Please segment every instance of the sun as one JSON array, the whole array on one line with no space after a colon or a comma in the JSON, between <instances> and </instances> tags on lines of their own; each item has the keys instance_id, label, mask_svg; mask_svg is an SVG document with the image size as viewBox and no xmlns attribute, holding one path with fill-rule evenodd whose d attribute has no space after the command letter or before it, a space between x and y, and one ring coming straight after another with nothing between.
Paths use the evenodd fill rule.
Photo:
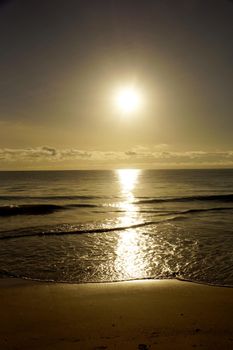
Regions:
<instances>
[{"instance_id":1,"label":"sun","mask_svg":"<svg viewBox=\"0 0 233 350\"><path fill-rule=\"evenodd\" d=\"M131 113L136 112L140 109L142 102L142 97L139 91L134 87L123 87L119 89L118 89L115 95L115 104L118 109L124 114L133 114Z\"/></svg>"}]
</instances>

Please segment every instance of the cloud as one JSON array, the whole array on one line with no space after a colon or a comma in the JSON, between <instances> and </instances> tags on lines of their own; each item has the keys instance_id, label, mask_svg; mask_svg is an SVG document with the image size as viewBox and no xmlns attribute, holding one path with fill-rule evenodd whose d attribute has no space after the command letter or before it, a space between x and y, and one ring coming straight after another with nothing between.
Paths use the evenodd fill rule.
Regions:
<instances>
[{"instance_id":1,"label":"cloud","mask_svg":"<svg viewBox=\"0 0 233 350\"><path fill-rule=\"evenodd\" d=\"M198 151L176 152L166 151L153 151L144 149L140 151L127 151L126 154L130 157L135 158L139 160L146 160L149 162L170 165L168 164L175 165L191 164L198 165L196 164L204 165L202 164L209 165L229 165L233 166L233 151L218 151L214 152Z\"/></svg>"},{"instance_id":2,"label":"cloud","mask_svg":"<svg viewBox=\"0 0 233 350\"><path fill-rule=\"evenodd\" d=\"M32 148L18 149L14 149L6 148L0 149L0 164L2 169L5 164L11 164L15 163L20 164L27 164L31 165L40 163L41 165L45 164L60 164L68 162L74 164L87 164L94 167L100 165L115 165L120 164L132 166L155 167L209 167L213 166L216 167L220 166L229 167L233 167L233 151L220 151L212 152L198 151L176 152L161 150L167 148L167 144L159 147L157 146L149 148L141 146L125 151L88 151L75 148L66 148L62 149L46 146Z\"/></svg>"},{"instance_id":3,"label":"cloud","mask_svg":"<svg viewBox=\"0 0 233 350\"><path fill-rule=\"evenodd\" d=\"M84 151L76 149L58 149L46 146L41 147L21 149L7 149L9 148L0 149L0 160L9 161L43 161L45 160L50 161L55 161L72 160L83 158L83 159L92 157L90 152Z\"/></svg>"}]
</instances>

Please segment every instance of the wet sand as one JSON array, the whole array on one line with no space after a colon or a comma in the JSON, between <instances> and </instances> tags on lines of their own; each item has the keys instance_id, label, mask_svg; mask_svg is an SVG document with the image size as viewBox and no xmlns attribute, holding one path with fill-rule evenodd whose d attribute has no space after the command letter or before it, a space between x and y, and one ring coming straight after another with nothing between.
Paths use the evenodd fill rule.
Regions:
<instances>
[{"instance_id":1,"label":"wet sand","mask_svg":"<svg viewBox=\"0 0 233 350\"><path fill-rule=\"evenodd\" d=\"M79 284L81 285L43 283L10 279L1 279L0 284L0 300L1 306L0 329L0 350L63 349L128 349L138 349L142 350L151 349L180 349L233 349L233 288L216 287L172 280L158 281L147 280L141 281L95 284Z\"/></svg>"}]
</instances>

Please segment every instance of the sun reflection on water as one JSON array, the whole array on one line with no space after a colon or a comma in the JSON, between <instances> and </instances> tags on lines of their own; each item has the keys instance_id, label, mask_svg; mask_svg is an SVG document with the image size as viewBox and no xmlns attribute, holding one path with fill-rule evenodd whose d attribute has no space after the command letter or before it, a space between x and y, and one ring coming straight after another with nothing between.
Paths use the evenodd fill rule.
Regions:
<instances>
[{"instance_id":1,"label":"sun reflection on water","mask_svg":"<svg viewBox=\"0 0 233 350\"><path fill-rule=\"evenodd\" d=\"M123 211L124 215L119 217L120 224L124 226L128 226L134 224L139 221L138 209L137 205L135 203L135 199L134 192L133 192L138 182L138 178L140 174L141 171L137 169L121 169L117 170L117 175L118 175L122 200L118 205L119 209Z\"/></svg>"},{"instance_id":2,"label":"sun reflection on water","mask_svg":"<svg viewBox=\"0 0 233 350\"><path fill-rule=\"evenodd\" d=\"M145 253L146 239L144 235L136 228L130 228L119 234L116 251L115 269L120 278L138 278L144 276L146 268ZM134 191L138 182L140 173L141 171L137 169L121 169L116 171L118 175L122 200L118 205L119 209L123 211L123 215L119 217L119 223L123 226L129 226L140 222L141 224L139 209L135 202Z\"/></svg>"},{"instance_id":3,"label":"sun reflection on water","mask_svg":"<svg viewBox=\"0 0 233 350\"><path fill-rule=\"evenodd\" d=\"M120 234L119 237L117 246L116 251L117 256L115 262L115 269L120 279L140 278L144 277L146 269L146 263L144 257L145 252L143 250L143 244L145 247L145 237L143 240L143 235L138 232L134 229L130 229L125 232Z\"/></svg>"},{"instance_id":4,"label":"sun reflection on water","mask_svg":"<svg viewBox=\"0 0 233 350\"><path fill-rule=\"evenodd\" d=\"M119 180L121 187L121 191L122 193L126 198L128 200L134 199L133 191L138 181L138 178L141 171L138 169L120 169L116 171L119 178Z\"/></svg>"}]
</instances>

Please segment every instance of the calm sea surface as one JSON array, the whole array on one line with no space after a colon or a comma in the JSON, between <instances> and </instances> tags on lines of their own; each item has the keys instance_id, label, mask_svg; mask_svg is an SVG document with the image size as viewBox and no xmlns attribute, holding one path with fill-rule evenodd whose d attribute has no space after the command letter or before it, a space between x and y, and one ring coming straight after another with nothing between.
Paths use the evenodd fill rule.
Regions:
<instances>
[{"instance_id":1,"label":"calm sea surface","mask_svg":"<svg viewBox=\"0 0 233 350\"><path fill-rule=\"evenodd\" d=\"M150 278L181 278L215 284L233 286L233 169L231 170L150 170L81 171L21 172L0 172L0 275L44 280L74 282L95 282Z\"/></svg>"}]
</instances>

